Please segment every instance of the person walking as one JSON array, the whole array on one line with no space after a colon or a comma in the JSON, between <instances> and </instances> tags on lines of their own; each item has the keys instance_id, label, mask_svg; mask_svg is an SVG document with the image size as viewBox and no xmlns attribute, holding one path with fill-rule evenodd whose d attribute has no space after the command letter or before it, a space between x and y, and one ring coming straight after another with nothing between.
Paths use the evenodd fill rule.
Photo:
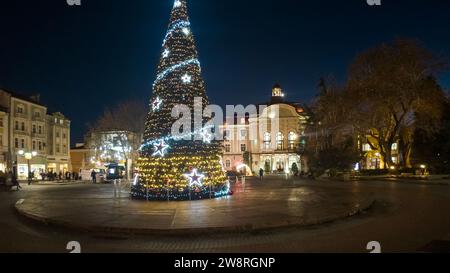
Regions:
<instances>
[{"instance_id":1,"label":"person walking","mask_svg":"<svg viewBox=\"0 0 450 273\"><path fill-rule=\"evenodd\" d=\"M93 169L91 173L92 181L95 185L96 182L96 173L94 169Z\"/></svg>"},{"instance_id":2,"label":"person walking","mask_svg":"<svg viewBox=\"0 0 450 273\"><path fill-rule=\"evenodd\" d=\"M12 179L11 180L12 185L17 187L17 191L18 191L23 188L20 185L20 184L17 179L16 175L11 171L10 171L8 175L8 179Z\"/></svg>"},{"instance_id":3,"label":"person walking","mask_svg":"<svg viewBox=\"0 0 450 273\"><path fill-rule=\"evenodd\" d=\"M260 180L263 180L264 172L264 171L261 167L259 171Z\"/></svg>"},{"instance_id":4,"label":"person walking","mask_svg":"<svg viewBox=\"0 0 450 273\"><path fill-rule=\"evenodd\" d=\"M29 171L28 176L28 185L31 185L34 174L34 172Z\"/></svg>"}]
</instances>

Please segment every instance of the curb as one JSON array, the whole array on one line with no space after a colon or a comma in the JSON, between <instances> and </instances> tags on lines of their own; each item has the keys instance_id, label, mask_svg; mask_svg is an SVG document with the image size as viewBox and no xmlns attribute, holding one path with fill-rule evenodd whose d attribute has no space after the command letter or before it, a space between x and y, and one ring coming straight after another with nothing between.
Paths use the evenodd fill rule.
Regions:
<instances>
[{"instance_id":1,"label":"curb","mask_svg":"<svg viewBox=\"0 0 450 273\"><path fill-rule=\"evenodd\" d=\"M208 227L190 228L168 229L151 229L131 228L111 227L98 225L92 226L51 218L46 218L24 211L19 207L27 200L19 200L14 206L17 212L22 216L35 221L47 225L61 227L73 230L90 233L108 233L108 235L161 235L172 236L209 234L221 232L232 233L238 233L247 232L247 233L268 231L286 228L292 228L307 227L329 223L357 215L372 208L376 201L376 200L370 197L370 201L366 202L361 206L355 207L348 213L330 216L319 219L306 220L302 219L291 221L279 221L275 223L253 224L246 224L234 226L222 227Z\"/></svg>"}]
</instances>

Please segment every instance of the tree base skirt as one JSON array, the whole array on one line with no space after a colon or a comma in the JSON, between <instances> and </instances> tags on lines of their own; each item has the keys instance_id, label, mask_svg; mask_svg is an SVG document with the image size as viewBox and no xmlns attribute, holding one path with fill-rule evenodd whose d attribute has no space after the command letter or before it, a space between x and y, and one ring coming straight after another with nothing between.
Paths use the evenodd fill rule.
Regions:
<instances>
[{"instance_id":1,"label":"tree base skirt","mask_svg":"<svg viewBox=\"0 0 450 273\"><path fill-rule=\"evenodd\" d=\"M147 193L146 189L139 186L133 186L131 190L131 198L134 200L161 201L188 201L205 200L219 198L229 196L233 194L228 185L223 185L225 186L219 188L217 187L211 191L208 186L201 189L188 191L190 190L179 191L173 190L168 192L164 189L149 189Z\"/></svg>"}]
</instances>

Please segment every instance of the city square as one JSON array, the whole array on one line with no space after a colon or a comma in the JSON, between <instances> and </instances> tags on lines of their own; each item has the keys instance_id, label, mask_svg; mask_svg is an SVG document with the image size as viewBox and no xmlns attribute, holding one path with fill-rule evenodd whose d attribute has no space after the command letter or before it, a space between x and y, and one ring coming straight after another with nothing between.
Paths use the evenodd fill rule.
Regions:
<instances>
[{"instance_id":1,"label":"city square","mask_svg":"<svg viewBox=\"0 0 450 273\"><path fill-rule=\"evenodd\" d=\"M2 193L2 224L1 232L12 234L1 241L0 248L20 252L50 252L67 253L66 245L71 241L79 241L83 252L165 252L170 253L195 252L345 252L368 253L367 244L372 241L379 241L384 252L438 252L443 250L442 243L449 239L450 220L446 217L449 206L450 183L441 181L413 181L392 179L388 181L313 181L273 177L263 181L249 179L244 189L238 184L234 196L222 199L193 202L176 202L153 205L143 202L130 202L129 191L118 185L95 185L82 183L75 185L34 185L25 191L12 194ZM146 217L149 221L140 221L140 217ZM12 209L13 204L18 213Z\"/></svg>"}]
</instances>

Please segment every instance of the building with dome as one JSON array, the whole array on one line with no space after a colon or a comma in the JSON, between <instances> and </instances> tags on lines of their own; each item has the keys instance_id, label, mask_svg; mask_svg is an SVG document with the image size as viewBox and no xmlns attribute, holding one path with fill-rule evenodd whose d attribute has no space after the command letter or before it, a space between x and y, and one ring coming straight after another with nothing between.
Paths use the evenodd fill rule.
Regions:
<instances>
[{"instance_id":1,"label":"building with dome","mask_svg":"<svg viewBox=\"0 0 450 273\"><path fill-rule=\"evenodd\" d=\"M264 105L267 107L259 108L257 114L248 114L244 118L234 119L234 123L225 123L221 128L224 136L223 153L223 162L224 166L227 171L234 171L249 173L258 173L261 168L267 173L280 174L291 173L297 169L299 172L307 170L306 163L300 155L300 152L305 143L304 133L308 120L308 115L304 106L300 103L286 101L283 90L278 83L272 89L271 98L269 102L257 104L257 106Z\"/></svg>"}]
</instances>

